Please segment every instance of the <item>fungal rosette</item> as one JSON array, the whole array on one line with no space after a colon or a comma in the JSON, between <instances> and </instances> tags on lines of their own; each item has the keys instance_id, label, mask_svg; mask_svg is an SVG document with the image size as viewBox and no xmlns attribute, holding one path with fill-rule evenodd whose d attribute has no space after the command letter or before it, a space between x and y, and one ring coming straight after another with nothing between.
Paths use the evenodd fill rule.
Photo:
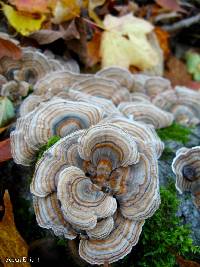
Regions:
<instances>
[{"instance_id":1,"label":"fungal rosette","mask_svg":"<svg viewBox=\"0 0 200 267\"><path fill-rule=\"evenodd\" d=\"M34 200L34 206L37 222L41 227L52 229L56 235L63 235L69 239L80 238L79 253L82 258L91 264L102 264L106 262L111 263L117 261L127 255L138 241L145 219L151 216L157 209L160 203L157 155L158 144L152 143L154 131L150 126L131 121L116 114L113 119L108 117L97 124L89 127L88 129L78 130L62 138L43 154L42 158L37 163L31 186L31 190ZM113 124L105 121L113 120Z\"/></svg>"},{"instance_id":2,"label":"fungal rosette","mask_svg":"<svg viewBox=\"0 0 200 267\"><path fill-rule=\"evenodd\" d=\"M187 191L191 192L194 197L194 202L199 209L200 207L200 146L196 146L196 147L189 148L185 148L185 147L180 149L176 152L176 156L173 161L172 164L172 169L174 173L176 176L176 187L179 192L180 193L184 193L182 192Z\"/></svg>"},{"instance_id":3,"label":"fungal rosette","mask_svg":"<svg viewBox=\"0 0 200 267\"><path fill-rule=\"evenodd\" d=\"M80 102L69 101L56 97L51 100L46 102L41 103L40 105L31 112L17 120L16 129L11 134L11 143L13 158L16 163L24 165L30 165L34 161L36 153L42 145L46 144L49 138L53 136L58 136L63 137L77 130L87 128L94 124L98 123L103 117L103 113L102 109L93 105L88 103Z\"/></svg>"}]
</instances>

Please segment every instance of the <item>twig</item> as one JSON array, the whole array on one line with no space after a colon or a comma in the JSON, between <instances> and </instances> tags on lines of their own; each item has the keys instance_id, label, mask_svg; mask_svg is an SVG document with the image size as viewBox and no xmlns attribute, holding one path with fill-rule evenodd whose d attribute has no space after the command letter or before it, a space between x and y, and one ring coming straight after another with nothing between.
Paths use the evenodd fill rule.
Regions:
<instances>
[{"instance_id":1,"label":"twig","mask_svg":"<svg viewBox=\"0 0 200 267\"><path fill-rule=\"evenodd\" d=\"M185 19L182 20L171 25L163 26L162 28L167 31L169 32L173 32L179 30L183 29L181 28L186 28L192 25L193 24L200 22L200 13L192 17Z\"/></svg>"}]
</instances>

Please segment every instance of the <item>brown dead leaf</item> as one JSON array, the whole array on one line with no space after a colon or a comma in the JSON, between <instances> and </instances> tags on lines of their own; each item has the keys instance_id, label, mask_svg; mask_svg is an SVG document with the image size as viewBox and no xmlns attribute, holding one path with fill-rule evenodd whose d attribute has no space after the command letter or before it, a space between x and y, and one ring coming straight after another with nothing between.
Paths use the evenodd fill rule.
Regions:
<instances>
[{"instance_id":1,"label":"brown dead leaf","mask_svg":"<svg viewBox=\"0 0 200 267\"><path fill-rule=\"evenodd\" d=\"M184 62L175 57L170 57L166 64L166 69L164 75L164 76L170 80L173 86L179 85L186 86L192 81L192 77L187 71L186 64L185 66Z\"/></svg>"},{"instance_id":2,"label":"brown dead leaf","mask_svg":"<svg viewBox=\"0 0 200 267\"><path fill-rule=\"evenodd\" d=\"M100 61L100 50L101 36L101 32L97 30L96 30L94 34L92 39L87 43L87 51L88 55L87 58L87 66L90 67L94 66L96 64Z\"/></svg>"},{"instance_id":3,"label":"brown dead leaf","mask_svg":"<svg viewBox=\"0 0 200 267\"><path fill-rule=\"evenodd\" d=\"M114 6L114 9L119 12L118 15L118 16L122 16L128 14L128 13L132 13L134 14L137 10L138 12L138 5L136 3L132 2L128 2L128 4L126 5L122 4L124 5L118 5Z\"/></svg>"},{"instance_id":4,"label":"brown dead leaf","mask_svg":"<svg viewBox=\"0 0 200 267\"><path fill-rule=\"evenodd\" d=\"M37 41L38 43L38 44L42 45L51 43L61 38L63 38L63 33L59 31L49 30L38 30L40 31L35 31L35 32L29 35L29 37Z\"/></svg>"},{"instance_id":5,"label":"brown dead leaf","mask_svg":"<svg viewBox=\"0 0 200 267\"><path fill-rule=\"evenodd\" d=\"M67 48L77 54L81 62L82 61L85 65L87 61L87 39L86 24L85 20L84 20L81 18L75 18L74 21L76 28L76 29L79 34L79 38L77 38L77 36L70 40L67 40L66 43Z\"/></svg>"},{"instance_id":6,"label":"brown dead leaf","mask_svg":"<svg viewBox=\"0 0 200 267\"><path fill-rule=\"evenodd\" d=\"M6 190L4 194L4 200L5 212L2 221L0 221L0 255L1 261L3 261L3 266L8 266L12 265L14 267L20 266L25 267L30 267L30 265L28 262L14 263L5 263L4 260L9 257L10 258L18 258L23 259L23 257L28 257L28 247L26 243L20 235L15 225L14 220L13 210L8 191Z\"/></svg>"},{"instance_id":7,"label":"brown dead leaf","mask_svg":"<svg viewBox=\"0 0 200 267\"><path fill-rule=\"evenodd\" d=\"M72 20L72 21L64 23L61 23L59 26L59 30L47 29L36 31L33 33L28 36L38 42L38 44L42 45L51 43L61 38L65 40L78 39L80 38L80 35L78 31L75 23L75 19Z\"/></svg>"},{"instance_id":8,"label":"brown dead leaf","mask_svg":"<svg viewBox=\"0 0 200 267\"><path fill-rule=\"evenodd\" d=\"M0 162L3 162L8 160L12 158L11 151L10 143L10 139L9 138L5 140L0 142Z\"/></svg>"},{"instance_id":9,"label":"brown dead leaf","mask_svg":"<svg viewBox=\"0 0 200 267\"><path fill-rule=\"evenodd\" d=\"M155 27L154 31L156 35L159 42L159 44L162 50L163 50L165 60L167 57L168 59L169 53L170 55L169 40L169 33L159 27Z\"/></svg>"},{"instance_id":10,"label":"brown dead leaf","mask_svg":"<svg viewBox=\"0 0 200 267\"><path fill-rule=\"evenodd\" d=\"M13 59L17 60L21 58L22 54L21 48L13 42L11 40L2 38L1 37L0 35L0 59L5 56L10 57Z\"/></svg>"},{"instance_id":11,"label":"brown dead leaf","mask_svg":"<svg viewBox=\"0 0 200 267\"><path fill-rule=\"evenodd\" d=\"M179 11L184 12L186 11L182 8L181 7L179 4L178 0L156 0L155 2L162 7L166 9L174 11Z\"/></svg>"},{"instance_id":12,"label":"brown dead leaf","mask_svg":"<svg viewBox=\"0 0 200 267\"><path fill-rule=\"evenodd\" d=\"M178 262L179 267L200 267L200 264L194 261L187 260L185 259L181 256L177 255L176 258L177 264Z\"/></svg>"}]
</instances>

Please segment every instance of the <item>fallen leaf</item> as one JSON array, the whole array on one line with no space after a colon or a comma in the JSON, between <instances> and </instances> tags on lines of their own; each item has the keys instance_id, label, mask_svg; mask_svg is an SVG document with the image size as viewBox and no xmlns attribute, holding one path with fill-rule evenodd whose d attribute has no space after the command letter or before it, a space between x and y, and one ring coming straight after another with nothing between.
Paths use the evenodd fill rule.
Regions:
<instances>
[{"instance_id":1,"label":"fallen leaf","mask_svg":"<svg viewBox=\"0 0 200 267\"><path fill-rule=\"evenodd\" d=\"M52 22L56 24L58 24L64 21L66 21L76 17L79 16L81 8L81 5L80 1L76 0L58 0L60 1L56 1L56 5L53 11L53 17Z\"/></svg>"},{"instance_id":2,"label":"fallen leaf","mask_svg":"<svg viewBox=\"0 0 200 267\"><path fill-rule=\"evenodd\" d=\"M31 13L26 13L18 11L17 11L12 7L9 5L4 4L1 0L0 4L2 5L2 10L8 21L11 26L18 32L25 36L29 35L32 32L39 30L41 27L43 22L46 18L46 16L44 14L39 17L41 18L36 19L29 14Z\"/></svg>"},{"instance_id":3,"label":"fallen leaf","mask_svg":"<svg viewBox=\"0 0 200 267\"><path fill-rule=\"evenodd\" d=\"M162 50L163 50L165 60L167 57L168 59L169 53L170 55L169 40L169 33L159 27L156 27L154 30L155 33L159 42L159 44Z\"/></svg>"},{"instance_id":4,"label":"fallen leaf","mask_svg":"<svg viewBox=\"0 0 200 267\"><path fill-rule=\"evenodd\" d=\"M96 30L94 34L93 35L92 39L87 43L87 54L88 52L87 61L87 66L90 67L94 66L96 64L101 61L100 54L100 50L101 36L101 32L97 30Z\"/></svg>"},{"instance_id":5,"label":"fallen leaf","mask_svg":"<svg viewBox=\"0 0 200 267\"><path fill-rule=\"evenodd\" d=\"M109 15L105 16L104 23L105 30L102 34L101 47L100 51L102 58L102 67L110 66L115 65L127 68L132 65L135 66L141 70L143 70L155 67L159 62L159 57L156 51L153 47L149 41L147 36L153 31L153 26L148 22L142 19L134 17L132 14L130 14L120 17L116 17Z\"/></svg>"},{"instance_id":6,"label":"fallen leaf","mask_svg":"<svg viewBox=\"0 0 200 267\"><path fill-rule=\"evenodd\" d=\"M138 10L139 9L137 4L133 2L128 2L128 4L118 5L114 6L114 9L118 11L118 13L119 11L118 16L122 16L128 14L128 13L132 13L135 14Z\"/></svg>"},{"instance_id":7,"label":"fallen leaf","mask_svg":"<svg viewBox=\"0 0 200 267\"><path fill-rule=\"evenodd\" d=\"M189 73L193 75L193 79L196 81L200 81L200 54L193 52L188 51L190 52L186 53L186 59L187 69Z\"/></svg>"},{"instance_id":8,"label":"fallen leaf","mask_svg":"<svg viewBox=\"0 0 200 267\"><path fill-rule=\"evenodd\" d=\"M0 34L0 59L5 56L10 57L15 60L17 60L21 58L22 54L21 48L14 42L13 43L12 39L4 38L3 34Z\"/></svg>"},{"instance_id":9,"label":"fallen leaf","mask_svg":"<svg viewBox=\"0 0 200 267\"><path fill-rule=\"evenodd\" d=\"M11 266L15 267L19 266L26 267L30 266L30 263L26 262L16 263L6 263L4 262L6 258L19 259L17 258L23 259L23 257L28 257L28 247L26 243L20 235L16 228L14 221L14 218L12 206L9 194L7 189L4 194L4 200L5 212L1 222L0 220L0 254L1 262L2 260L4 266L8 266L13 265Z\"/></svg>"},{"instance_id":10,"label":"fallen leaf","mask_svg":"<svg viewBox=\"0 0 200 267\"><path fill-rule=\"evenodd\" d=\"M74 21L76 28L77 32L78 32L80 37L77 40L77 37L70 40L67 40L66 43L67 48L77 54L81 62L82 61L85 65L87 61L87 35L85 21L81 18L75 18Z\"/></svg>"},{"instance_id":11,"label":"fallen leaf","mask_svg":"<svg viewBox=\"0 0 200 267\"><path fill-rule=\"evenodd\" d=\"M0 142L0 162L3 162L8 160L12 158L11 149L10 143L10 139L9 138L5 140Z\"/></svg>"},{"instance_id":12,"label":"fallen leaf","mask_svg":"<svg viewBox=\"0 0 200 267\"><path fill-rule=\"evenodd\" d=\"M0 127L2 127L6 125L9 121L15 117L15 114L14 107L11 101L6 97L0 97Z\"/></svg>"},{"instance_id":13,"label":"fallen leaf","mask_svg":"<svg viewBox=\"0 0 200 267\"><path fill-rule=\"evenodd\" d=\"M166 68L164 76L170 80L173 86L179 85L186 86L192 81L192 77L187 71L186 65L185 65L183 61L180 60L175 57L170 57L166 64Z\"/></svg>"},{"instance_id":14,"label":"fallen leaf","mask_svg":"<svg viewBox=\"0 0 200 267\"><path fill-rule=\"evenodd\" d=\"M94 10L95 10L95 8L100 6L104 4L105 2L105 0L89 0L88 5L88 11L89 15L98 25L102 27L103 25L102 21L101 21L97 15Z\"/></svg>"},{"instance_id":15,"label":"fallen leaf","mask_svg":"<svg viewBox=\"0 0 200 267\"><path fill-rule=\"evenodd\" d=\"M75 19L74 19L69 22L64 22L59 25L59 29L57 30L51 30L47 29L36 31L33 33L29 35L29 37L35 39L38 43L42 45L51 43L61 38L62 39L66 40L76 39L80 39L80 34L77 28L75 21Z\"/></svg>"},{"instance_id":16,"label":"fallen leaf","mask_svg":"<svg viewBox=\"0 0 200 267\"><path fill-rule=\"evenodd\" d=\"M32 13L41 13L48 12L48 2L50 1L44 0L9 0L9 3L13 5L18 9L16 10Z\"/></svg>"},{"instance_id":17,"label":"fallen leaf","mask_svg":"<svg viewBox=\"0 0 200 267\"><path fill-rule=\"evenodd\" d=\"M156 3L162 7L167 9L169 10L176 11L187 12L182 8L181 7L178 0L155 0Z\"/></svg>"},{"instance_id":18,"label":"fallen leaf","mask_svg":"<svg viewBox=\"0 0 200 267\"><path fill-rule=\"evenodd\" d=\"M37 41L38 43L38 44L42 45L51 43L61 38L63 38L63 32L60 31L48 30L49 29L45 30L46 29L42 30L36 31L29 35L29 37Z\"/></svg>"},{"instance_id":19,"label":"fallen leaf","mask_svg":"<svg viewBox=\"0 0 200 267\"><path fill-rule=\"evenodd\" d=\"M179 267L200 267L200 264L194 261L187 260L185 259L181 256L177 255L176 258L177 264L178 262Z\"/></svg>"}]
</instances>

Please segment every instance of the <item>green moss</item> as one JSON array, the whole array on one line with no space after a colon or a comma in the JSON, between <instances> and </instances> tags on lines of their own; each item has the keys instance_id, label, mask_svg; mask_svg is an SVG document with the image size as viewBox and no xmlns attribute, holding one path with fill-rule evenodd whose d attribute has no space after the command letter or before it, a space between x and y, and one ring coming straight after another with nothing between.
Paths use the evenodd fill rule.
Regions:
<instances>
[{"instance_id":1,"label":"green moss","mask_svg":"<svg viewBox=\"0 0 200 267\"><path fill-rule=\"evenodd\" d=\"M161 194L161 204L158 210L150 219L146 220L141 237L140 241L142 253L138 266L147 267L155 266L156 267L172 267L176 266L176 259L175 255L181 255L187 258L193 254L200 253L200 247L192 245L194 244L190 236L191 231L188 225L182 225L181 219L176 216L179 204L179 200L177 199L175 185L174 187L174 182L170 182L166 188L161 188L160 192Z\"/></svg>"},{"instance_id":2,"label":"green moss","mask_svg":"<svg viewBox=\"0 0 200 267\"><path fill-rule=\"evenodd\" d=\"M161 139L161 140L165 141L169 140L173 140L179 142L183 143L181 144L185 144L189 141L189 137L192 132L190 128L185 127L176 123L174 123L170 126L162 129L158 129L157 132L157 133Z\"/></svg>"},{"instance_id":3,"label":"green moss","mask_svg":"<svg viewBox=\"0 0 200 267\"><path fill-rule=\"evenodd\" d=\"M59 141L61 137L57 136L52 136L45 145L44 145L39 149L36 159L37 157L37 161L43 156L44 152L50 148L52 146L58 141Z\"/></svg>"},{"instance_id":4,"label":"green moss","mask_svg":"<svg viewBox=\"0 0 200 267\"><path fill-rule=\"evenodd\" d=\"M161 158L160 156L160 160L168 160L174 157L175 153L173 151L170 147L165 147L164 151L163 152Z\"/></svg>"}]
</instances>

